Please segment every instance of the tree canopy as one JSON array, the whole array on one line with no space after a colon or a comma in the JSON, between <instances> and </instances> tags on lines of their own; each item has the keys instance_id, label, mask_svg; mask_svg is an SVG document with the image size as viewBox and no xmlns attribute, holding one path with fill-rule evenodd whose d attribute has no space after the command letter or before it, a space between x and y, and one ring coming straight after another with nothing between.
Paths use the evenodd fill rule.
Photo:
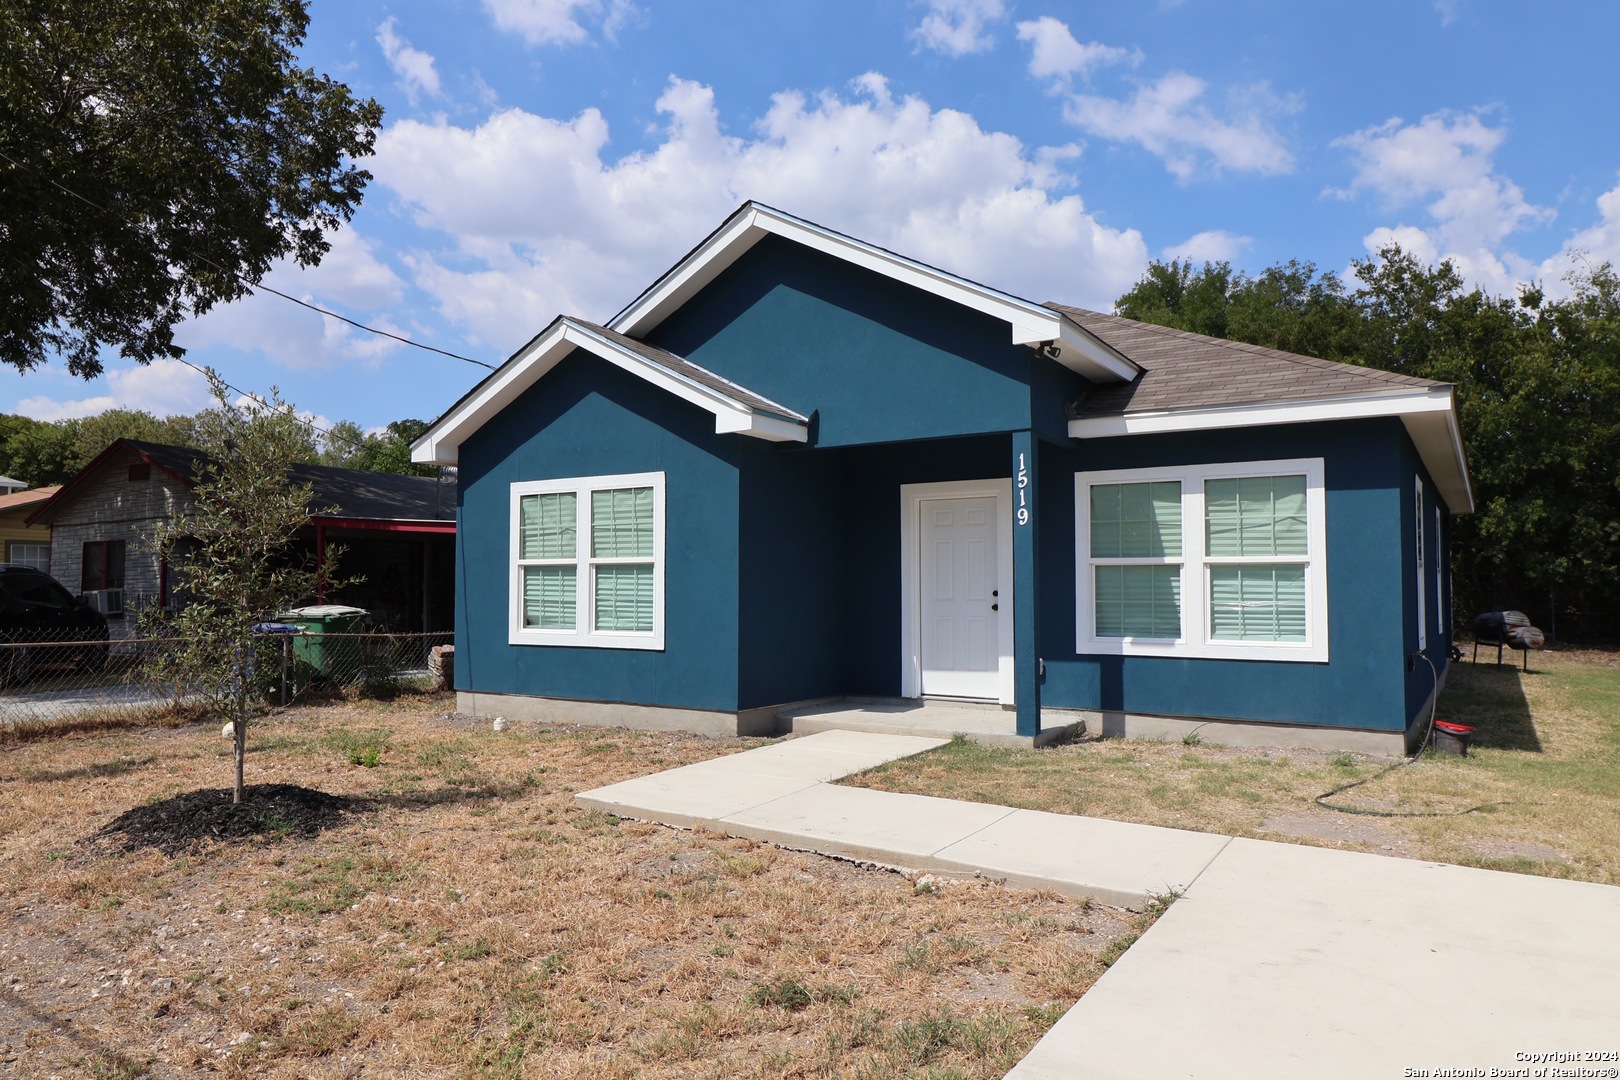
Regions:
<instances>
[{"instance_id":1,"label":"tree canopy","mask_svg":"<svg viewBox=\"0 0 1620 1080\"><path fill-rule=\"evenodd\" d=\"M1568 277L1568 296L1553 301L1534 286L1509 299L1468 287L1452 264L1427 265L1394 246L1354 264L1355 288L1307 263L1289 261L1251 277L1223 263L1155 263L1116 304L1117 314L1174 328L1452 383L1458 387L1461 426L1476 497L1477 513L1455 519L1453 554L1457 614L1507 607L1555 618L1567 629L1608 636L1620 633L1620 278L1609 264L1584 268Z\"/></svg>"},{"instance_id":2,"label":"tree canopy","mask_svg":"<svg viewBox=\"0 0 1620 1080\"><path fill-rule=\"evenodd\" d=\"M67 482L120 437L192 448L199 447L203 428L216 421L217 408L191 416L157 417L145 410L109 409L98 415L47 422L16 415L0 414L0 474L20 479L35 487ZM368 433L351 421L338 421L324 432L299 419L291 452L295 461L418 476L436 476L436 467L411 463L408 444L429 425L420 420L404 419L391 422L382 430Z\"/></svg>"},{"instance_id":3,"label":"tree canopy","mask_svg":"<svg viewBox=\"0 0 1620 1080\"><path fill-rule=\"evenodd\" d=\"M25 371L59 354L75 376L96 377L107 347L140 362L181 355L172 330L182 319L243 295L282 257L293 256L302 267L317 264L330 246L325 236L351 216L371 175L352 162L371 153L383 110L373 99L356 99L347 86L296 62L309 20L305 0L13 0L0 6L0 249L0 360Z\"/></svg>"}]
</instances>

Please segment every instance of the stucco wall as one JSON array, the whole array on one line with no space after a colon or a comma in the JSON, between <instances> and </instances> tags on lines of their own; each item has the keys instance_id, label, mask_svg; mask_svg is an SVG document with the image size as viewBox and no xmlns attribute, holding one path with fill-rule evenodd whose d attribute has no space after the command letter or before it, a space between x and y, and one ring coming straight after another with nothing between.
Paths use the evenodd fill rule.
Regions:
<instances>
[{"instance_id":1,"label":"stucco wall","mask_svg":"<svg viewBox=\"0 0 1620 1080\"><path fill-rule=\"evenodd\" d=\"M783 239L766 237L648 335L649 340L814 419L813 445L824 448L1017 430L1032 427L1031 385L1041 384L1039 422L1061 433L1064 401L1078 397L1086 381L1025 346L1012 344L1008 324Z\"/></svg>"},{"instance_id":2,"label":"stucco wall","mask_svg":"<svg viewBox=\"0 0 1620 1080\"><path fill-rule=\"evenodd\" d=\"M738 436L715 435L712 415L651 386L601 360L576 352L461 446L456 601L457 689L717 710L738 709ZM666 646L662 651L509 644L511 485L520 481L655 472L666 474L667 530L665 582Z\"/></svg>"},{"instance_id":3,"label":"stucco wall","mask_svg":"<svg viewBox=\"0 0 1620 1080\"><path fill-rule=\"evenodd\" d=\"M1042 700L1046 706L1364 728L1402 729L1410 714L1405 703L1407 602L1404 493L1411 488L1409 443L1398 419L1254 428L1195 435L1143 436L1041 447L1042 596L1041 654L1047 665ZM1081 471L1300 457L1323 457L1326 523L1329 661L1320 663L1078 655L1076 650L1074 472Z\"/></svg>"}]
</instances>

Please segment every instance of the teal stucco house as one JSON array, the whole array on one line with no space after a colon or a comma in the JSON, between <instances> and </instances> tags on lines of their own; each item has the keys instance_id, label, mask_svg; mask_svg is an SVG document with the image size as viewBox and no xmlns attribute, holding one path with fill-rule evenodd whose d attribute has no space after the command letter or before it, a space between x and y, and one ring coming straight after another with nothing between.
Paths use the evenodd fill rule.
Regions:
<instances>
[{"instance_id":1,"label":"teal stucco house","mask_svg":"<svg viewBox=\"0 0 1620 1080\"><path fill-rule=\"evenodd\" d=\"M749 734L781 732L795 710L889 711L971 702L1032 741L1081 719L1109 733L1171 734L1196 728L1212 741L1396 751L1419 735L1448 663L1451 641L1450 518L1473 508L1452 386L1155 327L1076 308L1025 301L756 203L747 203L605 326L561 316L444 414L414 445L415 460L457 466L456 683L463 711Z\"/></svg>"}]
</instances>

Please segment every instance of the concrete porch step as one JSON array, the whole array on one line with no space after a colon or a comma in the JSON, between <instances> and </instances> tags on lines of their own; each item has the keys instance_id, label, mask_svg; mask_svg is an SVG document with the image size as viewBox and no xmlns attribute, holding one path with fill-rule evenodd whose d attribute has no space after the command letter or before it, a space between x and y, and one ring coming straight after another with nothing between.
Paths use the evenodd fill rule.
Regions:
<instances>
[{"instance_id":1,"label":"concrete porch step","mask_svg":"<svg viewBox=\"0 0 1620 1080\"><path fill-rule=\"evenodd\" d=\"M836 730L947 739L959 734L980 745L1032 748L1046 745L1084 732L1084 720L1077 715L1056 710L1043 710L1042 731L1034 737L1018 735L1014 711L993 703L928 699L848 699L781 711L777 715L784 734L804 735Z\"/></svg>"}]
</instances>

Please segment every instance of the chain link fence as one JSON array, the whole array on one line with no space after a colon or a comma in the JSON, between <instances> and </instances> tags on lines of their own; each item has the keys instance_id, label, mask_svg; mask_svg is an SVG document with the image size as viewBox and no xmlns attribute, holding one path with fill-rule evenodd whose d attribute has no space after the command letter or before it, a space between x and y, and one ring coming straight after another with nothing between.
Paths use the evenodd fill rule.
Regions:
<instances>
[{"instance_id":1,"label":"chain link fence","mask_svg":"<svg viewBox=\"0 0 1620 1080\"><path fill-rule=\"evenodd\" d=\"M180 642L174 638L134 637L118 640L83 640L83 631L31 632L27 642L0 642L0 725L52 726L94 723L112 719L134 720L201 709L220 687L173 675L173 665L162 662L175 654ZM403 690L447 688L450 680L444 654L453 643L452 633L320 633L306 632L255 634L254 648L232 678L247 678L254 696L268 705L287 705L316 697L338 695L389 697Z\"/></svg>"}]
</instances>

